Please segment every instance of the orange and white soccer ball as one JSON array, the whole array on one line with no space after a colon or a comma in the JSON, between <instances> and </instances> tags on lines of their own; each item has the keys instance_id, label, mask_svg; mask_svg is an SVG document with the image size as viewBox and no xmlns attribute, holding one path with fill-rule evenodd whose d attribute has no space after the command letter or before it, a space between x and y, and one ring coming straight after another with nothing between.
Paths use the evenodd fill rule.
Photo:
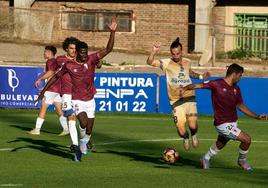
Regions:
<instances>
[{"instance_id":1,"label":"orange and white soccer ball","mask_svg":"<svg viewBox=\"0 0 268 188\"><path fill-rule=\"evenodd\" d=\"M178 161L179 157L179 154L175 149L171 148L166 148L163 152L163 159L166 163L170 164L174 164Z\"/></svg>"}]
</instances>

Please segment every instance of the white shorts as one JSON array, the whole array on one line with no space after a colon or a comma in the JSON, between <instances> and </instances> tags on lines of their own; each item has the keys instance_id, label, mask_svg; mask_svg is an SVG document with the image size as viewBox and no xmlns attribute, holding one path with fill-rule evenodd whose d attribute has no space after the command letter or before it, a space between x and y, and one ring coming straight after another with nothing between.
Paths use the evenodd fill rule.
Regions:
<instances>
[{"instance_id":1,"label":"white shorts","mask_svg":"<svg viewBox=\"0 0 268 188\"><path fill-rule=\"evenodd\" d=\"M76 116L77 115L82 112L86 112L87 113L87 117L90 118L94 118L95 116L95 110L96 106L94 98L92 100L86 101L76 100L72 100L74 106L75 112Z\"/></svg>"},{"instance_id":2,"label":"white shorts","mask_svg":"<svg viewBox=\"0 0 268 188\"><path fill-rule=\"evenodd\" d=\"M223 136L229 139L236 140L239 135L241 131L237 126L237 122L229 122L231 123L226 123L216 126L215 127L218 133Z\"/></svg>"},{"instance_id":3,"label":"white shorts","mask_svg":"<svg viewBox=\"0 0 268 188\"><path fill-rule=\"evenodd\" d=\"M50 105L54 103L54 102L58 102L61 103L62 101L62 100L59 93L48 91L47 90L44 94L43 102Z\"/></svg>"},{"instance_id":4,"label":"white shorts","mask_svg":"<svg viewBox=\"0 0 268 188\"><path fill-rule=\"evenodd\" d=\"M69 110L73 108L72 101L72 95L70 94L63 94L62 99L62 110L65 111Z\"/></svg>"}]
</instances>

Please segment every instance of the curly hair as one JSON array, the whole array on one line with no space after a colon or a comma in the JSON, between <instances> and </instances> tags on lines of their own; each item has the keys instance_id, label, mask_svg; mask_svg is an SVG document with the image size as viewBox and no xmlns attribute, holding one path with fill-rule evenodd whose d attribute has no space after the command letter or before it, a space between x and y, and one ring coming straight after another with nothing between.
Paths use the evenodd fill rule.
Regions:
<instances>
[{"instance_id":1,"label":"curly hair","mask_svg":"<svg viewBox=\"0 0 268 188\"><path fill-rule=\"evenodd\" d=\"M88 47L87 43L83 42L84 41L79 41L76 45L76 49L77 53L80 49L84 48L88 49Z\"/></svg>"},{"instance_id":2,"label":"curly hair","mask_svg":"<svg viewBox=\"0 0 268 188\"><path fill-rule=\"evenodd\" d=\"M65 39L62 45L63 50L66 51L67 50L69 45L72 44L76 45L79 41L80 40L74 37L69 37Z\"/></svg>"}]
</instances>

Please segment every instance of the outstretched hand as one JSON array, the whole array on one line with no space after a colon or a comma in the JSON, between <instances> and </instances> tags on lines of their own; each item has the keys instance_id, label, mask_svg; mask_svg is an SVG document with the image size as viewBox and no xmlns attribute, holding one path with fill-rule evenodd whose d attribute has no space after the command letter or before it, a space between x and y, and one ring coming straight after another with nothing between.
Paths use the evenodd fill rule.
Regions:
<instances>
[{"instance_id":1,"label":"outstretched hand","mask_svg":"<svg viewBox=\"0 0 268 188\"><path fill-rule=\"evenodd\" d=\"M115 31L117 27L117 22L115 17L112 18L112 22L109 26L108 24L108 28L111 30L109 31Z\"/></svg>"},{"instance_id":2,"label":"outstretched hand","mask_svg":"<svg viewBox=\"0 0 268 188\"><path fill-rule=\"evenodd\" d=\"M259 120L267 120L268 119L268 115L266 114L261 114L259 115L258 116Z\"/></svg>"},{"instance_id":3,"label":"outstretched hand","mask_svg":"<svg viewBox=\"0 0 268 188\"><path fill-rule=\"evenodd\" d=\"M34 84L35 88L39 88L38 87L40 84L41 80L39 79L37 79Z\"/></svg>"},{"instance_id":4,"label":"outstretched hand","mask_svg":"<svg viewBox=\"0 0 268 188\"><path fill-rule=\"evenodd\" d=\"M182 97L184 92L186 91L185 86L184 88L181 84L178 88L179 92L179 96Z\"/></svg>"},{"instance_id":5,"label":"outstretched hand","mask_svg":"<svg viewBox=\"0 0 268 188\"><path fill-rule=\"evenodd\" d=\"M205 80L209 78L211 75L209 72L204 72L206 73L203 73L202 77L203 75L203 79L205 79Z\"/></svg>"},{"instance_id":6,"label":"outstretched hand","mask_svg":"<svg viewBox=\"0 0 268 188\"><path fill-rule=\"evenodd\" d=\"M160 50L160 46L161 46L159 42L158 42L154 43L154 44L152 48L152 52L156 53Z\"/></svg>"}]
</instances>

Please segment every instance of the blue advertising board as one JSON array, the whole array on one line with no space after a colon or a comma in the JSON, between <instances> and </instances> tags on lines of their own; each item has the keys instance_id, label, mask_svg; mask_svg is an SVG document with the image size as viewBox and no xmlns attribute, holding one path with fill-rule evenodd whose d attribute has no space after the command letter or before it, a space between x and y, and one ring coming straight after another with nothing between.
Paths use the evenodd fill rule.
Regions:
<instances>
[{"instance_id":1,"label":"blue advertising board","mask_svg":"<svg viewBox=\"0 0 268 188\"><path fill-rule=\"evenodd\" d=\"M37 99L38 95L38 89L34 89L34 83L38 76L44 72L43 68L33 67L7 67L1 66L0 69L0 107L5 108L39 108L40 104L35 105L33 100Z\"/></svg>"},{"instance_id":2,"label":"blue advertising board","mask_svg":"<svg viewBox=\"0 0 268 188\"><path fill-rule=\"evenodd\" d=\"M253 111L258 114L263 113L268 114L268 99L267 101L268 93L268 88L267 90L268 82L268 78L242 78L239 82L240 90L241 88L242 95L244 102L244 104L248 107Z\"/></svg>"},{"instance_id":3,"label":"blue advertising board","mask_svg":"<svg viewBox=\"0 0 268 188\"><path fill-rule=\"evenodd\" d=\"M109 112L156 112L156 96L157 80L158 76L157 74L119 73L97 73L95 77L95 86L97 90L97 94L95 95L96 107L96 111Z\"/></svg>"}]
</instances>

